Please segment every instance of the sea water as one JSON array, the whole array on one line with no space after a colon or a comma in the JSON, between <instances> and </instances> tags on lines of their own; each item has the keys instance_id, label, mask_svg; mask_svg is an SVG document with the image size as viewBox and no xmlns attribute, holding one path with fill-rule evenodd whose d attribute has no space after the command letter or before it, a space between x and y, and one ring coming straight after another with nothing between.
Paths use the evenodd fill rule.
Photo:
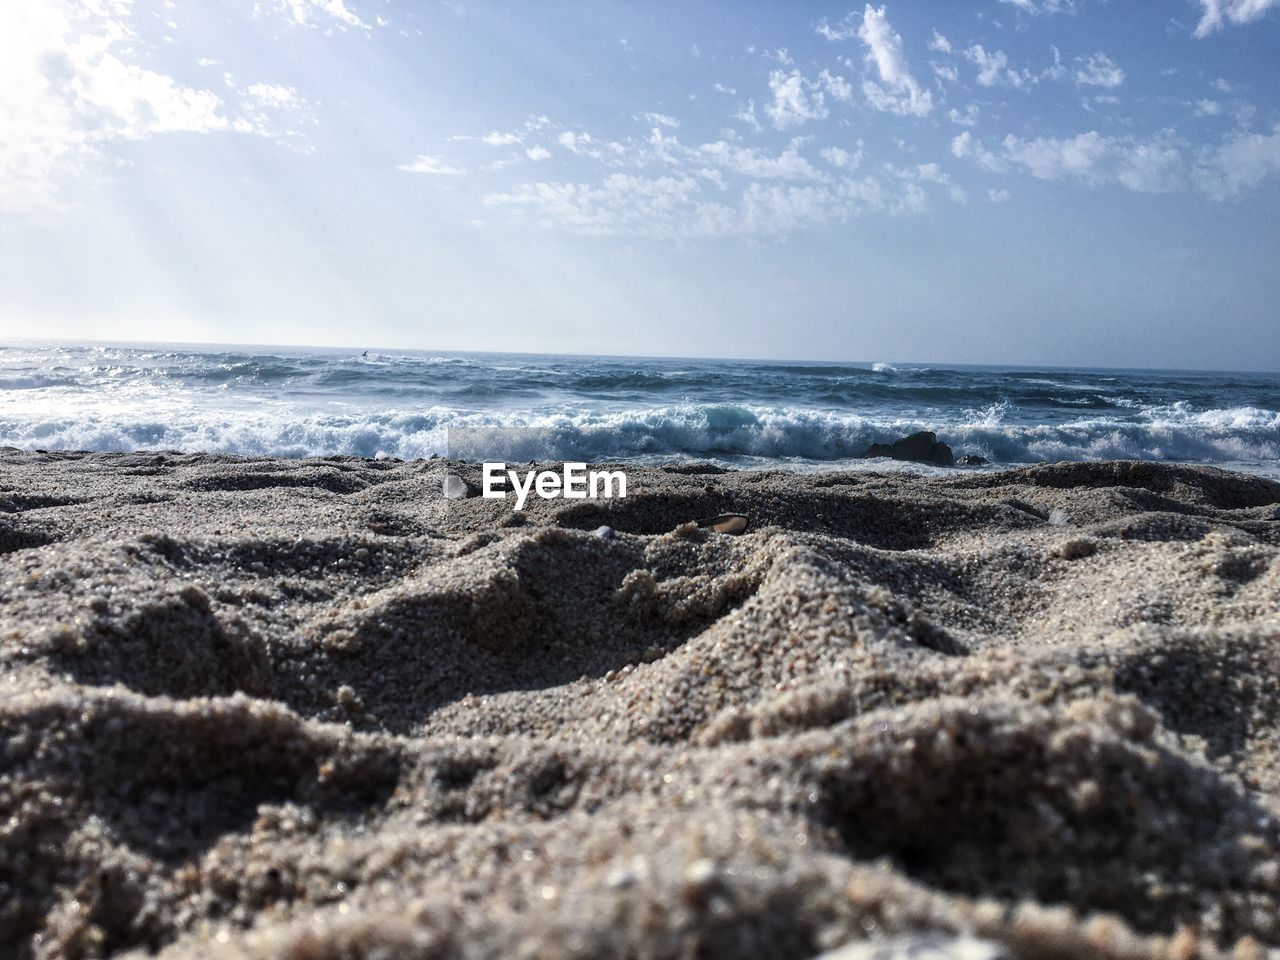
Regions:
<instances>
[{"instance_id":1,"label":"sea water","mask_svg":"<svg viewBox=\"0 0 1280 960\"><path fill-rule=\"evenodd\" d=\"M314 455L421 458L449 453L451 432L506 427L511 449L492 452L504 460L664 461L695 458L734 466L803 469L856 466L868 445L931 429L959 455L976 454L999 466L1047 461L1123 458L1203 463L1280 475L1280 374L868 362L856 363L556 356L376 350L11 342L0 346L0 445L29 449L204 451L294 457Z\"/></svg>"}]
</instances>

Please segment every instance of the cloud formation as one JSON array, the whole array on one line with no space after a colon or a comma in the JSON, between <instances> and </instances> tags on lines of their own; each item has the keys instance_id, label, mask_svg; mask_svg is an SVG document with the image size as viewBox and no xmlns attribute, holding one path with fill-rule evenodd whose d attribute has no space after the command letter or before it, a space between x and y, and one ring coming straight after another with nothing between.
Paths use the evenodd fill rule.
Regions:
<instances>
[{"instance_id":1,"label":"cloud formation","mask_svg":"<svg viewBox=\"0 0 1280 960\"><path fill-rule=\"evenodd\" d=\"M1194 33L1195 38L1204 38L1223 28L1228 23L1239 25L1256 21L1266 14L1268 10L1280 6L1280 0L1199 0L1203 13Z\"/></svg>"},{"instance_id":2,"label":"cloud formation","mask_svg":"<svg viewBox=\"0 0 1280 960\"><path fill-rule=\"evenodd\" d=\"M297 91L293 87L277 84L255 83L248 86L245 91L245 100L255 106L264 108L285 109L299 108L303 102Z\"/></svg>"},{"instance_id":3,"label":"cloud formation","mask_svg":"<svg viewBox=\"0 0 1280 960\"><path fill-rule=\"evenodd\" d=\"M135 141L170 133L264 132L255 120L228 109L221 96L211 90L182 85L171 76L135 63L136 41L130 22L131 0L89 4L44 0L38 3L13 3L0 6L0 159L0 211L33 211L55 207L62 178L84 171L102 159L105 146L114 141ZM278 101L284 89L255 84L248 89L249 96L277 102L259 105L289 106Z\"/></svg>"},{"instance_id":4,"label":"cloud formation","mask_svg":"<svg viewBox=\"0 0 1280 960\"><path fill-rule=\"evenodd\" d=\"M975 82L984 87L1005 86L1020 89L1030 86L1037 82L1037 78L1028 71L1011 68L1006 54L1001 50L988 51L980 44L974 44L964 50L962 55L978 68Z\"/></svg>"},{"instance_id":5,"label":"cloud formation","mask_svg":"<svg viewBox=\"0 0 1280 960\"><path fill-rule=\"evenodd\" d=\"M953 139L951 149L953 156L970 161L987 172L1000 173L1018 170L1043 180L1074 179L1090 185L1117 184L1135 192L1166 193L1184 189L1187 184L1184 160L1171 135L1167 132L1145 140L1132 137L1111 137L1092 131L1065 138L1041 137L1027 139L1006 135L997 152L988 149L967 130Z\"/></svg>"},{"instance_id":6,"label":"cloud formation","mask_svg":"<svg viewBox=\"0 0 1280 960\"><path fill-rule=\"evenodd\" d=\"M462 169L455 167L440 159L429 155L419 155L409 162L399 165L396 169L409 173L427 175L459 175L463 173Z\"/></svg>"},{"instance_id":7,"label":"cloud formation","mask_svg":"<svg viewBox=\"0 0 1280 960\"><path fill-rule=\"evenodd\" d=\"M1000 0L1000 2L1009 4L1028 14L1051 14L1074 10L1075 5L1074 0Z\"/></svg>"},{"instance_id":8,"label":"cloud formation","mask_svg":"<svg viewBox=\"0 0 1280 960\"><path fill-rule=\"evenodd\" d=\"M994 152L967 130L952 139L951 154L989 173L1025 172L1041 180L1073 179L1091 186L1117 185L1139 193L1172 193L1196 188L1215 200L1225 200L1259 186L1266 179L1280 175L1280 122L1267 133L1234 133L1215 146L1189 151L1168 129L1148 138L1106 136L1096 131L1060 138L1046 136L1026 139L1008 134Z\"/></svg>"},{"instance_id":9,"label":"cloud formation","mask_svg":"<svg viewBox=\"0 0 1280 960\"><path fill-rule=\"evenodd\" d=\"M1106 88L1116 88L1124 83L1125 73L1106 53L1098 52L1086 58L1078 58L1076 62L1080 65L1076 72L1076 83L1081 86L1094 86Z\"/></svg>"},{"instance_id":10,"label":"cloud formation","mask_svg":"<svg viewBox=\"0 0 1280 960\"><path fill-rule=\"evenodd\" d=\"M1149 140L1109 137L1091 131L1068 138L1041 137L1025 140L1009 135L1003 142L1001 155L1008 163L1044 180L1076 178L1092 185L1115 183L1137 192L1165 193L1183 189L1186 183L1183 160L1180 152L1165 134Z\"/></svg>"},{"instance_id":11,"label":"cloud formation","mask_svg":"<svg viewBox=\"0 0 1280 960\"><path fill-rule=\"evenodd\" d=\"M866 59L875 69L879 80L868 79L864 81L863 90L869 104L875 109L904 115L925 116L931 111L933 106L931 94L921 88L911 73L903 51L902 40L889 23L884 5L877 8L867 3L857 35L866 48Z\"/></svg>"},{"instance_id":12,"label":"cloud formation","mask_svg":"<svg viewBox=\"0 0 1280 960\"><path fill-rule=\"evenodd\" d=\"M346 6L344 0L274 0L271 7L287 14L295 24L307 26L317 26L323 23L369 30L369 25Z\"/></svg>"},{"instance_id":13,"label":"cloud formation","mask_svg":"<svg viewBox=\"0 0 1280 960\"><path fill-rule=\"evenodd\" d=\"M1198 185L1212 198L1220 200L1234 196L1259 185L1265 178L1280 175L1280 122L1269 133L1235 134L1226 139L1221 146L1205 153L1197 175Z\"/></svg>"},{"instance_id":14,"label":"cloud formation","mask_svg":"<svg viewBox=\"0 0 1280 960\"><path fill-rule=\"evenodd\" d=\"M466 147L418 154L397 166L405 174L489 179L475 191L490 207L524 211L528 217L581 230L623 231L643 222L645 232L676 231L675 219L622 211L642 198L699 219L702 235L769 234L784 224L826 223L867 212L919 212L937 195L982 197L991 187L979 177L1019 173L1042 180L1118 186L1147 194L1196 189L1215 200L1238 196L1277 175L1278 132L1255 127L1268 105L1248 103L1236 78L1213 80L1218 99L1200 98L1203 88L1168 98L1180 115L1161 115L1144 130L1140 111L1154 100L1138 74L1132 80L1109 52L1053 47L1050 66L1018 64L990 42L994 34L1008 37L1005 47L1028 57L1009 35L990 32L962 46L963 24L939 21L956 42L928 23L904 39L890 21L890 4L865 3L836 22L821 20L811 28L829 43L751 48L745 74L700 82L733 99L707 97L686 117L677 97L656 96L661 112L630 103L617 117L648 128L642 133L561 124L533 115L523 124L449 137ZM324 100L277 78L232 77L244 70L242 60L207 49L191 50L179 63L202 68L186 74L137 34L145 27L131 0L53 0L5 5L0 11L0 211L53 210L66 181L109 171L113 145L176 133L286 135L290 119L316 122ZM368 0L241 0L259 17L284 17L321 42L333 31L371 30ZM1074 84L1082 92L1062 108L1106 114L1031 137L1011 112L1021 109L987 90L1043 91L1050 81ZM1203 13L1196 36L1261 19L1280 0L1197 0ZM1001 0L1024 15L1076 12L1070 0ZM914 76L907 51L930 51L928 90ZM511 184L512 172L536 167L539 183ZM710 131L679 139L677 132L705 129L697 109L712 110ZM907 124L894 118L928 118L939 105L942 124ZM1128 82L1138 88L1122 101L1113 93ZM849 136L854 123L864 138ZM1127 47L1110 48L1127 59Z\"/></svg>"},{"instance_id":15,"label":"cloud formation","mask_svg":"<svg viewBox=\"0 0 1280 960\"><path fill-rule=\"evenodd\" d=\"M824 95L814 84L804 78L799 71L793 69L789 73L779 70L772 71L769 80L769 87L773 101L765 108L765 112L775 128L782 130L814 120L821 120L828 116L829 112L824 103Z\"/></svg>"},{"instance_id":16,"label":"cloud formation","mask_svg":"<svg viewBox=\"0 0 1280 960\"><path fill-rule=\"evenodd\" d=\"M654 128L648 136L607 142L586 132L565 130L556 135L560 144L590 145L593 150L574 155L592 165L571 179L525 182L482 194L483 205L508 212L514 218L569 232L596 235L628 235L687 240L727 237L776 237L807 226L841 223L864 214L909 215L928 209L930 190L937 190L962 203L964 192L936 162L899 169L887 164L865 173L862 141L849 146L816 146L810 137L795 137L778 152L728 139L688 143Z\"/></svg>"},{"instance_id":17,"label":"cloud formation","mask_svg":"<svg viewBox=\"0 0 1280 960\"><path fill-rule=\"evenodd\" d=\"M482 198L485 205L531 215L540 225L588 235L634 235L665 239L695 240L730 237L778 237L811 225L842 223L870 211L902 215L922 212L928 206L919 184L892 184L873 177L848 177L822 184L785 184L752 182L726 200L709 193L703 181L691 175L648 176L614 173L597 182L541 182L520 184L508 191L491 193Z\"/></svg>"}]
</instances>

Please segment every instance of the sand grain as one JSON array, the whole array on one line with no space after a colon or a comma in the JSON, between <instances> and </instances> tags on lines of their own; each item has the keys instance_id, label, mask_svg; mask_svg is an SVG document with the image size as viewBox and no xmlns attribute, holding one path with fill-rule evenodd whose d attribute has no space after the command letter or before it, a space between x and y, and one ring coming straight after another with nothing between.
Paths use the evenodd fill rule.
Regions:
<instances>
[{"instance_id":1,"label":"sand grain","mask_svg":"<svg viewBox=\"0 0 1280 960\"><path fill-rule=\"evenodd\" d=\"M70 455L6 452L0 468L0 955L54 959L141 955L232 958L813 956L1128 957L1254 956L1280 944L1280 484L1205 468L1122 463L1064 464L929 479L899 475L739 473L692 468L631 470L628 499L609 503L533 502L522 517L500 502L442 497L446 469L480 487L475 466L344 459L285 461L174 454ZM753 519L741 538L676 528L688 520L737 511Z\"/></svg>"}]
</instances>

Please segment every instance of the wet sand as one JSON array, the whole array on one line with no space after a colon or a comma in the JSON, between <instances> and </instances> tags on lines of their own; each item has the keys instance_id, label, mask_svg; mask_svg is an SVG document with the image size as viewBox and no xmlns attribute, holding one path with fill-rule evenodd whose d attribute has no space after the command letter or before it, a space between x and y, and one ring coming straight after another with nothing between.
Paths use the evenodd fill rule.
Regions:
<instances>
[{"instance_id":1,"label":"wet sand","mask_svg":"<svg viewBox=\"0 0 1280 960\"><path fill-rule=\"evenodd\" d=\"M1099 957L1261 956L1280 934L1280 483L1206 468L1130 463L1063 464L939 477L631 468L625 501L532 501L520 517L505 502L442 497L445 461L277 460L177 454L63 455L3 452L0 467L0 956L63 958L159 955L190 958L683 957ZM753 519L744 536L713 535L681 524L731 510ZM478 466L454 466L478 489Z\"/></svg>"}]
</instances>

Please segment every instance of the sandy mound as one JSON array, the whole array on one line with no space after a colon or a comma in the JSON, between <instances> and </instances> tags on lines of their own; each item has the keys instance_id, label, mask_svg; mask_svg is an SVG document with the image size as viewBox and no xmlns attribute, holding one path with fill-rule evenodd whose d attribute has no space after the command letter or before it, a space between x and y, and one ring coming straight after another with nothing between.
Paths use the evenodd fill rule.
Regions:
<instances>
[{"instance_id":1,"label":"sandy mound","mask_svg":"<svg viewBox=\"0 0 1280 960\"><path fill-rule=\"evenodd\" d=\"M1250 957L1280 941L1280 484L1209 469L1126 463L1065 464L934 479L860 474L731 473L694 467L629 471L631 497L615 502L532 501L523 516L501 502L441 497L445 463L248 460L210 456L6 454L0 465L0 955L48 959L143 955L232 958L809 956L836 950L841 957ZM727 510L751 515L752 531L738 538L677 527ZM453 465L478 488L476 468Z\"/></svg>"}]
</instances>

